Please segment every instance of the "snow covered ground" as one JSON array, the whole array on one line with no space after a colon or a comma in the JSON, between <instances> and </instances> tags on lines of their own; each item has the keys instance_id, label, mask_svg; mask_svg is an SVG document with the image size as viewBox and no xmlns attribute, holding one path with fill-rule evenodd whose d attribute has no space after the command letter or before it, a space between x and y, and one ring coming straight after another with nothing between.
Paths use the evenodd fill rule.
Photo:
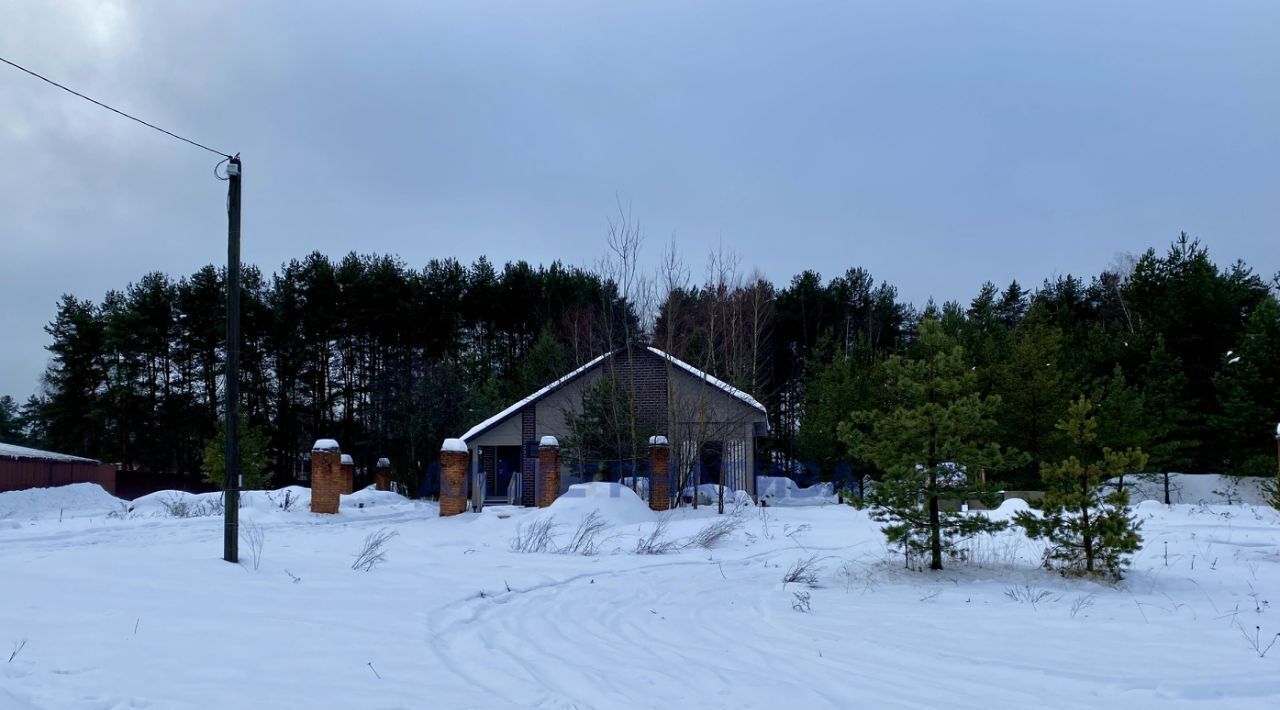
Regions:
<instances>
[{"instance_id":1,"label":"snow covered ground","mask_svg":"<svg viewBox=\"0 0 1280 710\"><path fill-rule=\"evenodd\" d=\"M308 513L305 488L250 494L240 519L264 535L260 565L244 543L241 566L221 562L221 518L172 516L210 512L209 497L157 493L130 505L83 484L57 489L0 494L0 708L846 708L1274 708L1280 706L1280 643L1262 659L1251 645L1256 626L1263 648L1280 628L1280 513L1259 506L1140 504L1147 544L1126 581L1116 586L1059 577L1038 569L1038 548L1013 532L972 544L973 560L934 574L904 571L865 512L837 505L737 509L737 529L716 545L642 556L634 550L659 522L631 492L606 484L583 486L544 511L501 507L441 520L434 505L367 490L345 497L336 517ZM594 511L603 523L596 555L512 552L511 541L551 521L554 547L565 546ZM716 520L714 508L671 513L663 539L681 544ZM383 529L397 533L385 546L386 561L365 573L351 566L367 535ZM781 582L793 564L814 557L818 586ZM1025 504L1011 500L992 515L1005 515Z\"/></svg>"}]
</instances>

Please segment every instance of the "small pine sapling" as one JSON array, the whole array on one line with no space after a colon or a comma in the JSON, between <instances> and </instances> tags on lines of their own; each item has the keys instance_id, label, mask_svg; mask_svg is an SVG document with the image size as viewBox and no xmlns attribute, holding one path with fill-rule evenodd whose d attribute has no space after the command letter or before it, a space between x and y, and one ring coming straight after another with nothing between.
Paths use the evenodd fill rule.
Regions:
<instances>
[{"instance_id":1,"label":"small pine sapling","mask_svg":"<svg viewBox=\"0 0 1280 710\"><path fill-rule=\"evenodd\" d=\"M885 408L856 411L839 426L840 438L855 456L873 462L886 476L867 496L872 519L883 523L887 542L902 549L911 567L911 557L928 556L930 570L942 570L944 556L962 557L965 549L960 543L980 534L1000 531L1007 523L960 510L963 503L974 499L991 508L999 504L1001 495L984 481L983 471L994 471L1020 464L1026 455L1002 449L993 439L1001 398L981 395L976 374L963 348L933 320L925 320L910 356L894 355L879 366L891 404Z\"/></svg>"},{"instance_id":2,"label":"small pine sapling","mask_svg":"<svg viewBox=\"0 0 1280 710\"><path fill-rule=\"evenodd\" d=\"M1132 448L1121 451L1096 447L1097 422L1090 399L1082 396L1068 406L1067 416L1056 425L1077 453L1062 461L1042 464L1042 478L1046 487L1042 516L1025 510L1015 515L1015 523L1023 528L1030 538L1048 540L1044 567L1064 572L1106 576L1119 580L1132 555L1141 547L1140 523L1131 513L1128 490L1107 488L1107 481L1123 474L1141 471L1149 459L1140 449Z\"/></svg>"},{"instance_id":3,"label":"small pine sapling","mask_svg":"<svg viewBox=\"0 0 1280 710\"><path fill-rule=\"evenodd\" d=\"M1280 510L1280 471L1278 471L1276 477L1269 481L1263 484L1263 491L1265 498L1265 502L1277 510Z\"/></svg>"}]
</instances>

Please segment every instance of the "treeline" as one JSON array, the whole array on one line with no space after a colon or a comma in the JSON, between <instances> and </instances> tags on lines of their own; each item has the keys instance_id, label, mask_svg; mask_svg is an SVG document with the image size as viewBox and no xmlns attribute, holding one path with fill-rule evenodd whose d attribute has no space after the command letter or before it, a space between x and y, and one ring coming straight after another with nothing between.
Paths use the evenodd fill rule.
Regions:
<instances>
[{"instance_id":1,"label":"treeline","mask_svg":"<svg viewBox=\"0 0 1280 710\"><path fill-rule=\"evenodd\" d=\"M318 254L286 264L270 278L249 267L243 277L242 411L268 442L269 469L281 483L299 470L312 439L333 436L365 466L387 455L405 481L436 457L440 442L605 350L628 343L650 342L757 396L769 410L774 437L762 448L767 461L790 468L804 461L822 478L875 467L854 457L836 432L854 411L887 404L877 362L911 349L923 320L934 320L965 352L983 395L999 395L999 441L1028 454L1027 464L1004 475L1010 484L1036 485L1040 462L1060 460L1065 444L1054 426L1077 396L1087 393L1110 426L1125 428L1099 436L1141 443L1156 470L1264 473L1274 470L1274 423L1280 416L1280 310L1270 284L1241 263L1219 268L1200 244L1184 235L1162 254L1154 251L1090 279L1061 275L1033 289L985 284L968 304L950 302L917 309L900 301L896 289L856 267L831 280L805 271L784 287L738 273L735 261L715 255L703 279L694 280L672 254L652 276L636 272L636 240L622 242L613 260L592 271L555 264L538 268L519 261L499 269L482 259L468 266L446 258L414 269L393 257L350 255L336 262ZM159 472L199 471L204 444L218 433L225 316L224 275L211 265L184 279L153 273L96 303L64 295L49 326L51 359L40 394L19 407L9 398L0 403L0 440L16 440Z\"/></svg>"},{"instance_id":2,"label":"treeline","mask_svg":"<svg viewBox=\"0 0 1280 710\"><path fill-rule=\"evenodd\" d=\"M1098 433L1098 446L1139 446L1150 455L1150 470L1265 475L1276 473L1275 426L1280 417L1280 310L1273 292L1280 277L1268 284L1240 261L1223 270L1214 264L1202 244L1183 235L1162 255L1150 249L1127 268L1107 271L1087 282L1069 275L1047 280L1031 294L1014 282L1002 290L988 282L969 304L927 305L919 319L937 321L943 334L960 347L976 375L978 396L999 396L993 440L1027 455L1026 463L1000 475L1007 485L1040 487L1041 463L1059 461L1071 452L1070 443L1054 425L1066 416L1070 403L1083 395L1095 404L1102 427ZM890 353L859 336L835 342L827 335L816 347L799 425L799 449L825 471L854 458L835 431L854 409L892 409L875 363ZM900 346L910 356L911 341Z\"/></svg>"},{"instance_id":3,"label":"treeline","mask_svg":"<svg viewBox=\"0 0 1280 710\"><path fill-rule=\"evenodd\" d=\"M300 471L315 438L334 437L366 467L388 455L408 472L437 456L441 440L560 372L565 365L600 349L601 320L629 317L629 311L604 280L583 270L555 265L536 269L521 261L498 270L483 258L467 268L453 260L438 260L417 271L392 257L351 255L338 261L316 254L286 264L269 278L251 266L243 271L241 371L242 410L247 425L264 433L269 470L281 483ZM201 470L204 445L219 432L225 350L225 271L210 266L179 280L155 272L96 303L66 295L49 325L51 362L43 378L43 394L30 399L19 413L27 441L56 450L79 453L147 471L190 473ZM557 346L534 348L540 332Z\"/></svg>"}]
</instances>

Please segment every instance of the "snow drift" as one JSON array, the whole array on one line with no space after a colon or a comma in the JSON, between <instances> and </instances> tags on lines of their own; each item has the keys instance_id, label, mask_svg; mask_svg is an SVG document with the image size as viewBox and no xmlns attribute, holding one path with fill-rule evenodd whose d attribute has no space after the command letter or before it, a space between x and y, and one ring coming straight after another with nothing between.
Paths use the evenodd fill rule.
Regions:
<instances>
[{"instance_id":1,"label":"snow drift","mask_svg":"<svg viewBox=\"0 0 1280 710\"><path fill-rule=\"evenodd\" d=\"M78 483L52 488L37 488L0 493L0 520L30 520L93 517L100 517L112 513L117 513L127 508L129 503L110 494L99 485L92 483Z\"/></svg>"},{"instance_id":2,"label":"snow drift","mask_svg":"<svg viewBox=\"0 0 1280 710\"><path fill-rule=\"evenodd\" d=\"M630 525L651 522L655 519L655 513L649 509L648 504L629 488L618 483L602 482L592 482L573 485L547 508L540 515L553 515L558 522L573 525L595 512L609 525Z\"/></svg>"}]
</instances>

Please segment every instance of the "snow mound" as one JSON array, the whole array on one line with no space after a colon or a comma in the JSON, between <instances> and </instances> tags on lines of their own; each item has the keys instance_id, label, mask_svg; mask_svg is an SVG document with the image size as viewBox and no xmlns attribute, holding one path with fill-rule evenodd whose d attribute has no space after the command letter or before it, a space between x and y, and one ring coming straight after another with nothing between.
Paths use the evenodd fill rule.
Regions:
<instances>
[{"instance_id":1,"label":"snow mound","mask_svg":"<svg viewBox=\"0 0 1280 710\"><path fill-rule=\"evenodd\" d=\"M412 504L412 501L401 494L389 491L378 491L375 486L370 485L351 494L341 496L341 509L353 508L366 508L385 507L399 505Z\"/></svg>"},{"instance_id":2,"label":"snow mound","mask_svg":"<svg viewBox=\"0 0 1280 710\"><path fill-rule=\"evenodd\" d=\"M649 509L648 504L629 488L618 483L602 482L592 482L573 485L541 513L545 515L554 515L557 521L571 525L595 512L609 525L631 525L646 522L652 522L655 518L655 513Z\"/></svg>"},{"instance_id":3,"label":"snow mound","mask_svg":"<svg viewBox=\"0 0 1280 710\"><path fill-rule=\"evenodd\" d=\"M315 451L337 451L341 449L337 441L333 439L319 439L314 444L312 450Z\"/></svg>"},{"instance_id":4,"label":"snow mound","mask_svg":"<svg viewBox=\"0 0 1280 710\"><path fill-rule=\"evenodd\" d=\"M449 438L444 440L441 450L445 452L468 453L468 447L464 440L456 438Z\"/></svg>"},{"instance_id":5,"label":"snow mound","mask_svg":"<svg viewBox=\"0 0 1280 710\"><path fill-rule=\"evenodd\" d=\"M131 508L134 513L146 517L204 517L222 514L221 493L190 493L174 490L165 490L143 496L133 501ZM240 508L242 512L250 510L262 514L277 512L298 513L310 513L311 492L309 488L294 485L275 490L243 490L240 495ZM377 490L373 485L349 494L341 495L340 510L344 512L356 509L385 508L398 505L412 505L412 501L397 493Z\"/></svg>"},{"instance_id":6,"label":"snow mound","mask_svg":"<svg viewBox=\"0 0 1280 710\"><path fill-rule=\"evenodd\" d=\"M100 486L92 483L78 483L59 487L27 489L0 493L0 520L31 520L86 517L96 517L123 510L128 506L128 502L111 495Z\"/></svg>"},{"instance_id":7,"label":"snow mound","mask_svg":"<svg viewBox=\"0 0 1280 710\"><path fill-rule=\"evenodd\" d=\"M1018 513L1032 510L1030 504L1021 498L1009 498L1000 503L998 507L989 511L985 511L989 518L999 520L1011 520Z\"/></svg>"},{"instance_id":8,"label":"snow mound","mask_svg":"<svg viewBox=\"0 0 1280 710\"><path fill-rule=\"evenodd\" d=\"M716 505L719 499L721 486L714 484L700 484L697 488L699 499L699 505ZM749 494L744 490L732 491L724 487L724 499L726 506L750 505L754 507L754 502ZM690 499L694 489L690 487L683 490L684 499Z\"/></svg>"},{"instance_id":9,"label":"snow mound","mask_svg":"<svg viewBox=\"0 0 1280 710\"><path fill-rule=\"evenodd\" d=\"M187 518L203 517L222 513L222 497L216 493L191 493L169 490L171 491L158 491L135 498L131 507L134 513L143 516Z\"/></svg>"},{"instance_id":10,"label":"snow mound","mask_svg":"<svg viewBox=\"0 0 1280 710\"><path fill-rule=\"evenodd\" d=\"M795 506L812 505L820 505L837 502L832 484L827 482L804 488L799 487L790 477L758 476L757 481L757 490L759 497L769 505Z\"/></svg>"},{"instance_id":11,"label":"snow mound","mask_svg":"<svg viewBox=\"0 0 1280 710\"><path fill-rule=\"evenodd\" d=\"M1226 504L1265 505L1267 500L1262 486L1270 479L1258 477L1239 477L1217 474L1193 474L1169 473L1169 498L1171 504ZM1130 501L1134 504L1149 500L1164 503L1164 474L1147 474L1139 476L1127 476L1124 483L1130 494ZM1115 485L1117 479L1111 479L1110 484Z\"/></svg>"},{"instance_id":12,"label":"snow mound","mask_svg":"<svg viewBox=\"0 0 1280 710\"><path fill-rule=\"evenodd\" d=\"M627 476L620 479L620 484L629 489L634 489L643 499L648 500L649 485L650 481L648 476L633 477Z\"/></svg>"}]
</instances>

